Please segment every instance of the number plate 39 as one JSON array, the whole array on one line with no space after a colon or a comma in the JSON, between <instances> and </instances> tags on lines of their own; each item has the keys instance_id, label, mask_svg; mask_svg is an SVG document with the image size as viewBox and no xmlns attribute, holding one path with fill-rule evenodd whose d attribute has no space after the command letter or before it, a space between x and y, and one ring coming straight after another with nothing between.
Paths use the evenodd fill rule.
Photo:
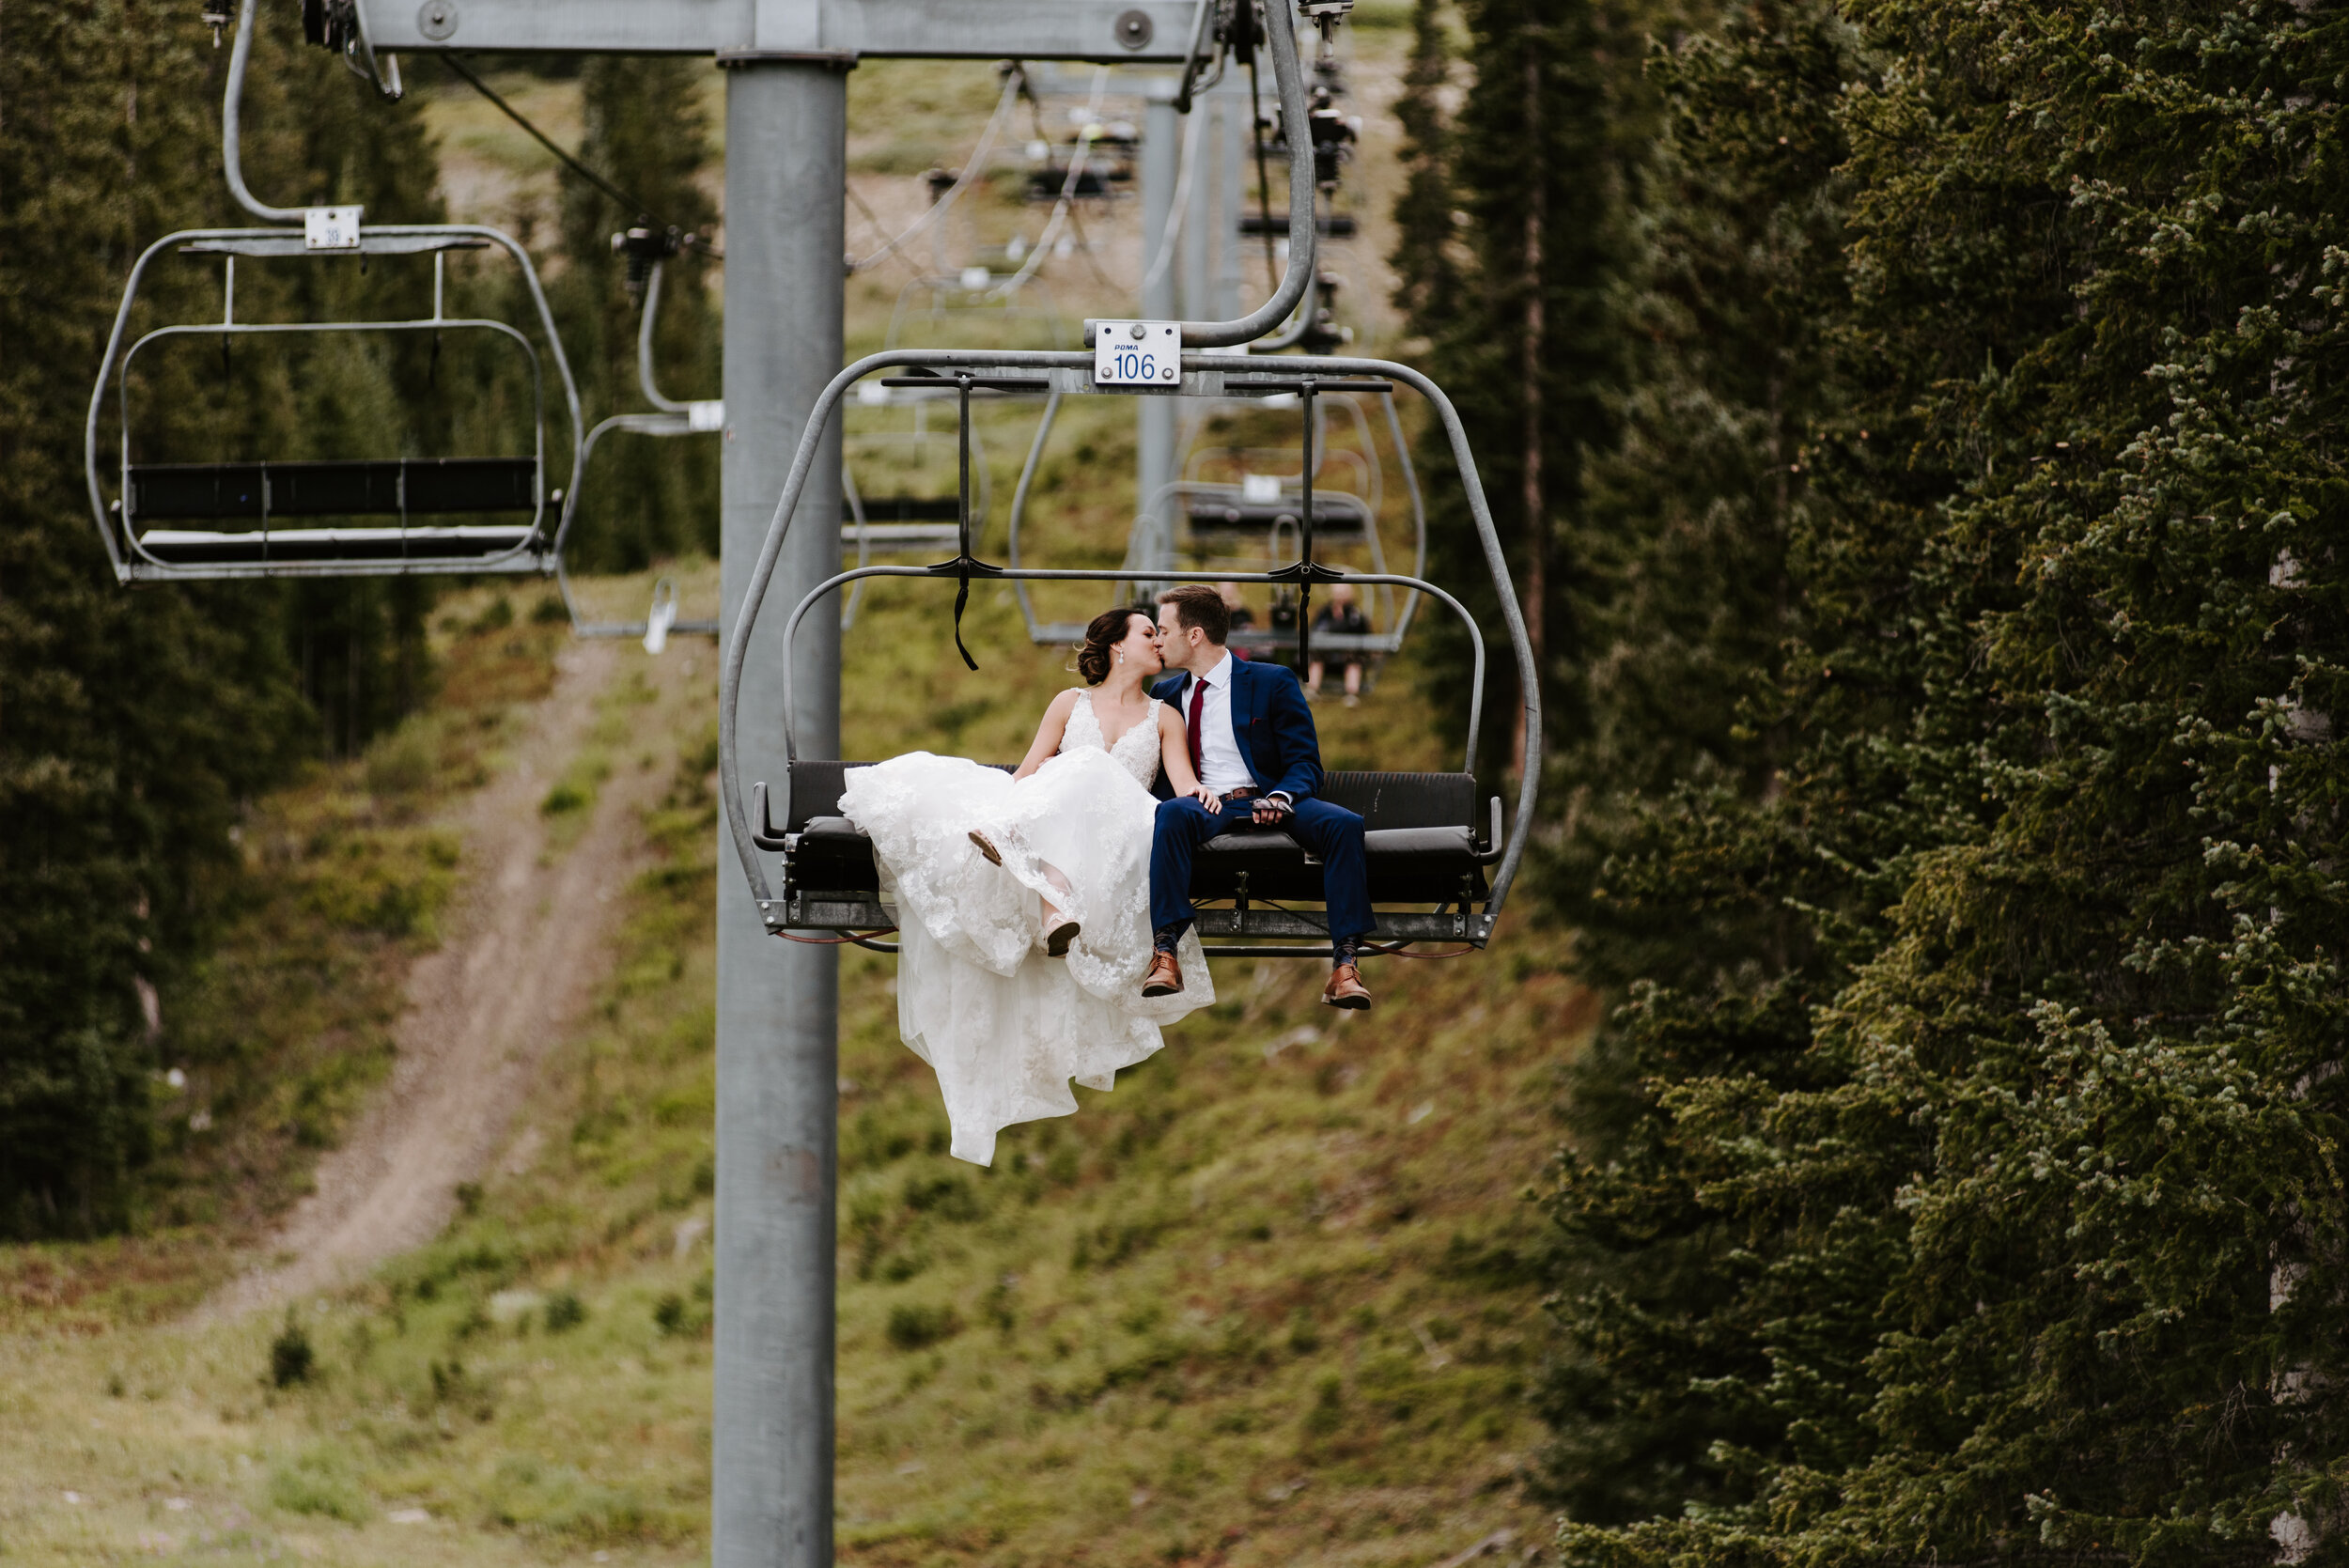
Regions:
<instances>
[{"instance_id":1,"label":"number plate 39","mask_svg":"<svg viewBox=\"0 0 2349 1568\"><path fill-rule=\"evenodd\" d=\"M1102 320L1096 322L1094 380L1097 386L1152 386L1171 389L1179 384L1181 343L1178 323L1169 321Z\"/></svg>"}]
</instances>

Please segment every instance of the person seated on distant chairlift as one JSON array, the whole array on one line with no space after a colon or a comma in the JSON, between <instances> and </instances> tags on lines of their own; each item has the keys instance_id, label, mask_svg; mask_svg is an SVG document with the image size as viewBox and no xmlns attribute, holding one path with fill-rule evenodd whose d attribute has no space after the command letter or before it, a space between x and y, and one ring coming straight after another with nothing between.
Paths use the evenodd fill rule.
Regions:
<instances>
[{"instance_id":1,"label":"person seated on distant chairlift","mask_svg":"<svg viewBox=\"0 0 2349 1568\"><path fill-rule=\"evenodd\" d=\"M1349 583L1336 583L1330 588L1328 603L1315 615L1312 629L1316 638L1325 631L1346 635L1368 635L1372 629L1369 620L1356 603L1356 589ZM1360 654L1349 650L1343 660L1345 704L1350 707L1359 704L1362 675L1362 663ZM1310 699L1319 697L1325 671L1325 660L1316 657L1310 661L1305 690Z\"/></svg>"},{"instance_id":2,"label":"person seated on distant chairlift","mask_svg":"<svg viewBox=\"0 0 2349 1568\"><path fill-rule=\"evenodd\" d=\"M1246 606L1237 583L1223 582L1217 584L1217 590L1228 612L1230 630L1237 631L1253 628L1257 622L1252 609ZM1231 650L1235 658L1245 660L1252 657L1244 648L1235 647Z\"/></svg>"}]
</instances>

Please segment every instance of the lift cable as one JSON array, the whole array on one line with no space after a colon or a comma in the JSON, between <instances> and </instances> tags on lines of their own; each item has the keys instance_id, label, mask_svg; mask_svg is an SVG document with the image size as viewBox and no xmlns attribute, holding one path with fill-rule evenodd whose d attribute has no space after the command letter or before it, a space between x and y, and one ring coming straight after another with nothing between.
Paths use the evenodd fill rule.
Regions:
<instances>
[{"instance_id":1,"label":"lift cable","mask_svg":"<svg viewBox=\"0 0 2349 1568\"><path fill-rule=\"evenodd\" d=\"M1099 124L1099 113L1108 77L1107 66L1097 68L1088 102L1086 122L1081 130L1056 206L1040 237L1018 272L988 290L989 297L1008 298L1034 272L1058 239L1061 227L1073 212L1073 205Z\"/></svg>"},{"instance_id":2,"label":"lift cable","mask_svg":"<svg viewBox=\"0 0 2349 1568\"><path fill-rule=\"evenodd\" d=\"M1004 77L1004 85L996 107L956 180L923 213L894 237L864 256L848 259L849 272L860 271L894 254L910 240L945 214L984 169L994 146L1026 84L1024 69L1015 60ZM860 198L857 203L878 230L881 225Z\"/></svg>"},{"instance_id":3,"label":"lift cable","mask_svg":"<svg viewBox=\"0 0 2349 1568\"><path fill-rule=\"evenodd\" d=\"M448 69L460 77L568 168L633 215L661 223L649 205L587 166L550 138L453 54L442 53L438 56ZM700 235L665 223L661 225L679 235L679 242L717 260L723 260L723 253Z\"/></svg>"}]
</instances>

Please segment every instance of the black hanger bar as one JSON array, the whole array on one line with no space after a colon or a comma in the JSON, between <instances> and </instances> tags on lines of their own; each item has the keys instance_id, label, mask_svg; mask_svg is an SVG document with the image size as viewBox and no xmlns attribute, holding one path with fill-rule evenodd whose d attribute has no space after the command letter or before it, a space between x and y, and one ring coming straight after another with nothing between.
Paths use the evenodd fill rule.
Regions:
<instances>
[{"instance_id":1,"label":"black hanger bar","mask_svg":"<svg viewBox=\"0 0 2349 1568\"><path fill-rule=\"evenodd\" d=\"M1347 393L1390 394L1395 389L1391 381L1369 380L1324 380L1313 378L1268 380L1257 380L1249 372L1227 373L1223 387L1223 396L1231 396L1253 395Z\"/></svg>"},{"instance_id":2,"label":"black hanger bar","mask_svg":"<svg viewBox=\"0 0 2349 1568\"><path fill-rule=\"evenodd\" d=\"M1299 578L1298 646L1300 674L1310 677L1311 637L1310 602L1315 535L1314 480L1315 464L1314 448L1315 397L1318 386L1315 378L1305 377L1298 384L1302 418L1299 529L1300 535L1300 573Z\"/></svg>"},{"instance_id":3,"label":"black hanger bar","mask_svg":"<svg viewBox=\"0 0 2349 1568\"><path fill-rule=\"evenodd\" d=\"M959 466L957 520L958 549L956 559L940 565L954 571L958 583L954 609L954 641L968 669L975 673L980 668L963 642L961 625L970 594L970 581L975 569L982 575L999 575L1001 570L972 558L972 548L970 419L973 377L958 376L958 447Z\"/></svg>"},{"instance_id":4,"label":"black hanger bar","mask_svg":"<svg viewBox=\"0 0 2349 1568\"><path fill-rule=\"evenodd\" d=\"M965 391L986 391L1017 394L1042 394L1050 391L1049 380L1041 378L998 377L973 376L957 378ZM878 378L883 386L931 389L944 391L957 384L943 377L917 375Z\"/></svg>"}]
</instances>

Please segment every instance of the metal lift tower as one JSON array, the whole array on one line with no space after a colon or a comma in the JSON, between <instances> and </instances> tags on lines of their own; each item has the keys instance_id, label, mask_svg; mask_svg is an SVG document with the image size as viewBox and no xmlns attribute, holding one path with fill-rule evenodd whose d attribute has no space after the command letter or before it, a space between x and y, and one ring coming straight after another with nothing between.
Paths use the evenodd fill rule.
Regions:
<instances>
[{"instance_id":1,"label":"metal lift tower","mask_svg":"<svg viewBox=\"0 0 2349 1568\"><path fill-rule=\"evenodd\" d=\"M843 360L847 73L862 57L1014 58L1178 66L1188 58L1202 13L1196 0L359 0L362 22L377 52L666 54L712 56L727 69L722 573L723 638L731 636L749 576L804 423ZM776 942L739 876L718 879L718 1036L713 1560L718 1568L830 1568L832 1547L837 981L834 949ZM835 599L803 623L796 654L801 742L819 755L838 755L839 638ZM774 587L786 605L839 569L838 528L796 529ZM739 732L743 761L758 777L785 776L779 692L753 687ZM840 515L838 429L834 425L801 505L805 514L829 523ZM778 669L777 649L764 649L754 667Z\"/></svg>"}]
</instances>

